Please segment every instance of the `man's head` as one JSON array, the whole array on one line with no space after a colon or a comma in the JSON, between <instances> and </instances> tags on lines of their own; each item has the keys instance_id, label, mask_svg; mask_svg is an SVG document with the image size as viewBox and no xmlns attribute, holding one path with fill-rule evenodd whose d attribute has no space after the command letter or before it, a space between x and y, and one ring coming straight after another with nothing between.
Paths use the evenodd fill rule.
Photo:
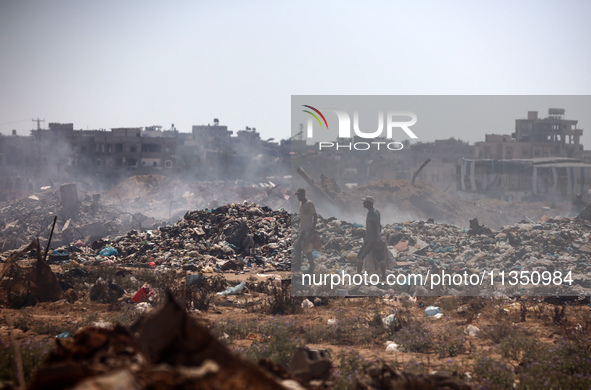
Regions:
<instances>
[{"instance_id":1,"label":"man's head","mask_svg":"<svg viewBox=\"0 0 591 390\"><path fill-rule=\"evenodd\" d=\"M368 196L364 198L363 199L363 206L368 209L374 208L373 207L374 201L373 197L369 196Z\"/></svg>"},{"instance_id":2,"label":"man's head","mask_svg":"<svg viewBox=\"0 0 591 390\"><path fill-rule=\"evenodd\" d=\"M303 188L299 188L295 193L295 194L300 202L305 201L305 190Z\"/></svg>"}]
</instances>

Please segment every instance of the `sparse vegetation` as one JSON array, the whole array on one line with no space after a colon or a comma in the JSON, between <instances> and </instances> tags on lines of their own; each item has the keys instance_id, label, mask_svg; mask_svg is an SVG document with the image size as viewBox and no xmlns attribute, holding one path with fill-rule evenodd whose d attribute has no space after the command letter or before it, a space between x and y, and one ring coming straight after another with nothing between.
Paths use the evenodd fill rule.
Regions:
<instances>
[{"instance_id":1,"label":"sparse vegetation","mask_svg":"<svg viewBox=\"0 0 591 390\"><path fill-rule=\"evenodd\" d=\"M184 285L185 274L158 274L148 268L127 273L113 274L112 269L106 268L91 275L84 274L72 279L81 291L100 277L109 278L127 289L137 289L146 281L157 291L156 305L166 287L183 299L188 309L197 309L200 322L209 326L215 337L250 360L268 359L286 367L298 346L330 346L335 367L332 382L334 389L353 389L356 378L370 362L383 361L405 371L424 374L436 371L466 380L475 388L492 389L514 388L521 389L554 388L585 389L591 387L591 314L586 307L554 306L532 299L509 305L498 301L476 297L433 297L415 302L409 300L391 301L387 306L380 298L360 299L324 299L322 305L303 311L300 304L305 297L291 296L291 287L274 279L261 281L252 276L247 279L247 287L242 294L229 297L217 297L216 293L239 282L235 280L229 282L221 275L210 276L191 286ZM142 315L135 304L121 300L108 305L104 304L90 308L78 306L78 315L57 321L55 315L39 315L35 306L13 311L1 325L19 329L34 337L53 337L64 332L74 333L79 327L91 325L101 320L126 326L135 322ZM39 341L23 345L23 364L27 367L27 379L45 356L53 341ZM14 351L6 340L0 356L0 380L15 381L14 366ZM427 319L420 303L440 305L445 316L440 319ZM482 330L476 338L464 334L465 325L474 322ZM386 341L397 342L399 352L385 352ZM74 304L63 301L65 305L79 305L89 299L82 294L80 300Z\"/></svg>"},{"instance_id":2,"label":"sparse vegetation","mask_svg":"<svg viewBox=\"0 0 591 390\"><path fill-rule=\"evenodd\" d=\"M433 332L427 324L417 321L406 326L396 333L395 338L396 342L400 345L402 351L409 352L427 353L432 350L435 344L435 337Z\"/></svg>"},{"instance_id":3,"label":"sparse vegetation","mask_svg":"<svg viewBox=\"0 0 591 390\"><path fill-rule=\"evenodd\" d=\"M435 350L440 358L450 357L454 357L465 352L466 346L466 337L462 329L451 327L446 327L437 338L435 344L436 345Z\"/></svg>"},{"instance_id":4,"label":"sparse vegetation","mask_svg":"<svg viewBox=\"0 0 591 390\"><path fill-rule=\"evenodd\" d=\"M39 367L51 349L56 344L51 340L44 340L42 341L29 339L23 342L18 342L18 347L20 351L25 379L26 381L30 380L36 368ZM18 383L14 346L12 343L0 340L0 381L9 381L13 383Z\"/></svg>"},{"instance_id":5,"label":"sparse vegetation","mask_svg":"<svg viewBox=\"0 0 591 390\"><path fill-rule=\"evenodd\" d=\"M475 359L473 367L474 384L481 389L512 389L515 382L515 375L512 368L508 363L486 356L480 356Z\"/></svg>"}]
</instances>

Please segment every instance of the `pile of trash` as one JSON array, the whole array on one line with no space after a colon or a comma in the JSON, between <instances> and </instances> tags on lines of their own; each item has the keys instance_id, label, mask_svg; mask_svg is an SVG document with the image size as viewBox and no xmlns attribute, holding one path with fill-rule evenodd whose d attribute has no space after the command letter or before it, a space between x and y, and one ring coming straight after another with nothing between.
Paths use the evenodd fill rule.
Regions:
<instances>
[{"instance_id":1,"label":"pile of trash","mask_svg":"<svg viewBox=\"0 0 591 390\"><path fill-rule=\"evenodd\" d=\"M412 221L385 225L381 231L396 264L389 272L399 274L420 274L425 276L429 273L479 274L492 272L496 278L504 270L506 285L511 271L547 272L553 275L555 271L561 271L566 278L566 271L571 271L572 282L570 291L582 295L591 295L591 277L587 276L591 270L591 223L577 218L551 219L544 215L541 221L535 223L524 221L496 230L492 230L482 225L475 219L470 222L470 228L424 221ZM332 218L326 220L321 218L317 228L323 238L323 248L316 253L319 273L355 273L356 256L362 244L364 229L363 225L349 223ZM441 295L468 295L461 286L437 291L429 291ZM408 285L404 292L420 295L428 295L421 286ZM489 279L478 292L482 293L490 283ZM530 292L516 287L517 292L525 295ZM359 292L366 295L372 287L363 289Z\"/></svg>"},{"instance_id":2,"label":"pile of trash","mask_svg":"<svg viewBox=\"0 0 591 390\"><path fill-rule=\"evenodd\" d=\"M183 270L204 274L229 271L235 272L262 271L287 271L291 269L292 239L297 239L296 229L299 221L297 214L291 215L284 209L277 210L244 201L209 209L188 211L176 224L144 231L132 230L123 235L106 237L93 242L80 240L53 251L48 260L56 262L73 262L84 265L115 265L123 267L143 267L158 270ZM421 274L425 276L429 273L481 274L492 272L496 278L503 270L507 276L510 271L536 271L540 274L572 271L572 287L577 294L591 295L591 277L587 276L591 269L591 222L575 218L551 219L545 215L538 223L524 221L495 230L483 226L476 219L464 222L465 227L436 223L432 220L385 224L382 231L390 256L388 266L389 273ZM322 248L313 252L317 272L323 274L356 273L357 254L362 246L365 229L364 225L319 216L317 230L321 237ZM474 294L460 286L428 292L441 295ZM415 295L426 295L423 287L409 284L404 291ZM379 291L378 287L364 286L357 292L363 295ZM516 287L515 292L525 295L532 293ZM58 226L57 232L63 235L67 229ZM302 271L307 271L305 259Z\"/></svg>"},{"instance_id":3,"label":"pile of trash","mask_svg":"<svg viewBox=\"0 0 591 390\"><path fill-rule=\"evenodd\" d=\"M226 205L213 209L196 210L187 212L184 217L172 226L163 226L157 229L140 232L133 230L124 235L91 243L78 243L64 250L69 250L69 260L82 264L113 264L129 267L150 267L158 270L173 269L177 270L182 269L207 273L227 271L241 271L246 267L261 267L276 270L290 270L291 217L285 210L273 210L265 206L260 207L253 203L244 203Z\"/></svg>"},{"instance_id":4,"label":"pile of trash","mask_svg":"<svg viewBox=\"0 0 591 390\"><path fill-rule=\"evenodd\" d=\"M123 212L119 208L107 205L102 202L99 194L88 195L79 193L75 184L66 184L57 189L47 188L36 194L9 203L0 209L0 252L16 249L28 243L34 238L39 237L42 245L44 240L50 233L54 216L58 216L52 240L55 245L67 244L79 239L89 242L96 240L111 234L120 234L135 228L144 229L160 225L157 221L140 214L131 214Z\"/></svg>"}]
</instances>

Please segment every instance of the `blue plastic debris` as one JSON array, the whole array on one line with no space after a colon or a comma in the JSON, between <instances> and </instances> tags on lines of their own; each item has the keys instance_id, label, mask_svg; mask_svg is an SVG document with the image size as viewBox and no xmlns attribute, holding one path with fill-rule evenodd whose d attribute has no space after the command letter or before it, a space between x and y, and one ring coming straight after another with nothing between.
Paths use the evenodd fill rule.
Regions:
<instances>
[{"instance_id":1,"label":"blue plastic debris","mask_svg":"<svg viewBox=\"0 0 591 390\"><path fill-rule=\"evenodd\" d=\"M67 331L65 332L64 332L54 337L58 338L66 338L74 336L68 331Z\"/></svg>"},{"instance_id":2,"label":"blue plastic debris","mask_svg":"<svg viewBox=\"0 0 591 390\"><path fill-rule=\"evenodd\" d=\"M228 287L225 291L219 292L218 291L217 295L223 295L221 296L227 295L231 295L236 294L240 292L244 289L245 285L245 281L242 281L240 284L234 287Z\"/></svg>"},{"instance_id":3,"label":"blue plastic debris","mask_svg":"<svg viewBox=\"0 0 591 390\"><path fill-rule=\"evenodd\" d=\"M441 309L439 307L433 306L428 306L425 310L425 314L428 316L433 316L441 313Z\"/></svg>"},{"instance_id":4,"label":"blue plastic debris","mask_svg":"<svg viewBox=\"0 0 591 390\"><path fill-rule=\"evenodd\" d=\"M118 252L115 248L111 247L107 247L103 249L99 252L100 257L101 256L118 256Z\"/></svg>"}]
</instances>

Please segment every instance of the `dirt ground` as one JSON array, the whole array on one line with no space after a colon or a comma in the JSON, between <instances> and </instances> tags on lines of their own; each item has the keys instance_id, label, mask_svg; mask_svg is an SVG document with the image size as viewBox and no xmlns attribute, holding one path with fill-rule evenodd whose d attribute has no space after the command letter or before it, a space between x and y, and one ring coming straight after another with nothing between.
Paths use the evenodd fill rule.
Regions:
<instances>
[{"instance_id":1,"label":"dirt ground","mask_svg":"<svg viewBox=\"0 0 591 390\"><path fill-rule=\"evenodd\" d=\"M316 307L301 309L301 303L305 297L295 297L283 307L283 314L273 313L270 303L274 298L272 291L261 288L270 279L280 280L289 276L288 272L264 272L254 269L246 273L228 272L222 274L230 286L245 280L247 288L237 295L219 296L212 293L208 307L203 310L188 309L190 313L237 353L250 359L261 358L262 345L269 346L268 358L278 360L279 364L289 364L280 351L298 345L328 350L332 360L335 373L356 372L367 362L382 362L399 369L424 373L444 372L466 380L477 389L485 379L481 367L483 356L506 365L515 373L519 373L529 348L535 345L554 346L566 338L591 335L591 308L586 305L557 306L532 297L520 299L496 299L480 297L420 297L416 299L400 298L331 298L318 301ZM78 299L71 302L65 299L17 309L2 308L0 312L0 337L6 353L17 344L21 346L36 344L52 345L57 335L68 331L73 333L81 326L106 326L117 323L127 326L141 316L135 313L135 304L129 302L130 292L114 303L91 303L82 281L78 289ZM414 339L410 329L424 326L432 336L434 342L423 344ZM383 320L393 312L399 318L400 329L384 329ZM151 284L156 294L151 305L157 306L164 296L164 286L157 283ZM443 314L440 318L425 316L425 308L431 305L439 306ZM149 271L132 270L126 277L146 278ZM478 336L465 335L464 330L469 324L480 329ZM176 272L176 286L182 286L186 271ZM334 388L354 388L343 384L334 378L330 385ZM399 344L399 351L386 351L387 344ZM73 268L53 265L52 269L57 273ZM99 270L103 277L117 270L116 266L109 270ZM11 375L1 371L3 380L9 380ZM404 341L403 332L412 339ZM505 388L501 385L487 388ZM281 333L288 328L290 334Z\"/></svg>"}]
</instances>

